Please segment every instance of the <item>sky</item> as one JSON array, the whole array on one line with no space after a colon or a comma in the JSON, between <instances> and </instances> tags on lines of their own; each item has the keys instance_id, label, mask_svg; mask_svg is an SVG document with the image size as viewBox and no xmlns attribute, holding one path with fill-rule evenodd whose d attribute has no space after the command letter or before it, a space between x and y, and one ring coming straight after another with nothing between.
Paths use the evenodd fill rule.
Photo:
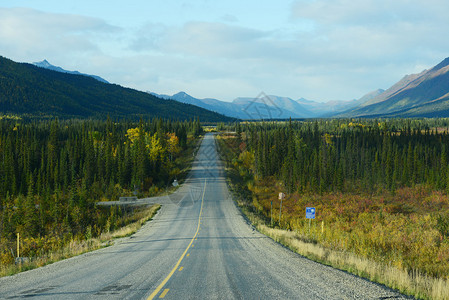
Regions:
<instances>
[{"instance_id":1,"label":"sky","mask_svg":"<svg viewBox=\"0 0 449 300\"><path fill-rule=\"evenodd\" d=\"M437 64L449 55L449 0L300 0L292 1L244 0L196 0L184 1L166 0L162 1L148 0L88 0L65 1L45 0L0 0L0 55L18 62L36 62L46 59L52 64L63 68L101 76L110 82L144 91L171 95L182 90L197 98L214 98L229 102L238 97L256 97L261 93L298 99L302 98L322 102L332 100L353 100L379 88L387 89L406 75L420 72Z\"/></svg>"}]
</instances>

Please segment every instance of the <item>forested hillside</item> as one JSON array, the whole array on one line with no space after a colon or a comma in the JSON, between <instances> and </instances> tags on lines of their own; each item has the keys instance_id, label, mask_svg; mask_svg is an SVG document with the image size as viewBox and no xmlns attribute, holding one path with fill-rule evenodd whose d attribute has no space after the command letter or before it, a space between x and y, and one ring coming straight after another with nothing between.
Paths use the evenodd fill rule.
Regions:
<instances>
[{"instance_id":1,"label":"forested hillside","mask_svg":"<svg viewBox=\"0 0 449 300\"><path fill-rule=\"evenodd\" d=\"M0 56L0 113L43 118L53 117L66 118L88 118L105 119L108 115L113 118L129 119L138 120L140 116L171 118L179 120L188 120L198 117L203 121L225 121L230 119L219 114L191 105L181 103L171 100L164 100L144 92L140 92L129 88L125 88L118 85L104 83L87 76L68 74L37 67L30 64L17 63Z\"/></svg>"},{"instance_id":2,"label":"forested hillside","mask_svg":"<svg viewBox=\"0 0 449 300\"><path fill-rule=\"evenodd\" d=\"M135 191L140 195L152 195L167 187L167 182L174 176L183 176L186 158L191 159L191 152L202 131L199 121L172 122L156 119L146 122L127 122L115 123L110 120L104 121L35 121L28 123L17 120L0 120L0 260L2 267L14 262L10 249L14 248L14 240L17 232L23 239L22 256L34 257L43 255L49 251L55 251L73 240L82 240L88 237L94 237L117 226L119 221L116 210L105 211L95 206L96 202L106 200L118 200L119 196L132 195Z\"/></svg>"}]
</instances>

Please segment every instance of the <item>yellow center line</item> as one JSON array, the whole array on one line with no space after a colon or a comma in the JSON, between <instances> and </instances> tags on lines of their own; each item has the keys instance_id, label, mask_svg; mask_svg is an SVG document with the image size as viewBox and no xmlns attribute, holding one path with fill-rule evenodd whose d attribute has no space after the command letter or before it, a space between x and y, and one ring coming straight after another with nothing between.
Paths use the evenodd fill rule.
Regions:
<instances>
[{"instance_id":1,"label":"yellow center line","mask_svg":"<svg viewBox=\"0 0 449 300\"><path fill-rule=\"evenodd\" d=\"M148 300L152 300L160 291L165 285L175 272L178 268L183 259L186 255L191 246L193 247L193 242L198 234L200 226L200 221L202 213L204 200L204 197L206 189L207 180L205 179L204 189L203 192L200 211L198 219L198 226L195 234L187 247L174 267L164 280L161 283L150 295L147 299ZM165 289L163 293L160 296L160 298L166 297L165 296L169 289Z\"/></svg>"},{"instance_id":2,"label":"yellow center line","mask_svg":"<svg viewBox=\"0 0 449 300\"><path fill-rule=\"evenodd\" d=\"M168 292L169 290L170 289L165 289L161 294L159 297L160 298L164 298Z\"/></svg>"},{"instance_id":3,"label":"yellow center line","mask_svg":"<svg viewBox=\"0 0 449 300\"><path fill-rule=\"evenodd\" d=\"M183 269L183 267L181 267L180 266L179 271L182 271Z\"/></svg>"}]
</instances>

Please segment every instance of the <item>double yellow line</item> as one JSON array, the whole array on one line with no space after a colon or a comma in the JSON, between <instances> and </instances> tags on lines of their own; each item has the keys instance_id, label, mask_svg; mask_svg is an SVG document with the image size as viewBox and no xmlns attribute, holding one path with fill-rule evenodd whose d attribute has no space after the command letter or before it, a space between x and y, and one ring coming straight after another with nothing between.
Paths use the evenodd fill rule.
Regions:
<instances>
[{"instance_id":1,"label":"double yellow line","mask_svg":"<svg viewBox=\"0 0 449 300\"><path fill-rule=\"evenodd\" d=\"M150 295L147 299L148 300L152 300L162 289L172 276L178 268L188 251L191 247L194 241L198 234L200 227L201 220L203 207L205 191L206 191L207 179L205 179L204 189L203 192L201 202L201 206L198 220L198 224L196 232L189 244L179 259L174 267L164 280L161 283ZM167 289L164 293L168 292L168 290Z\"/></svg>"}]
</instances>

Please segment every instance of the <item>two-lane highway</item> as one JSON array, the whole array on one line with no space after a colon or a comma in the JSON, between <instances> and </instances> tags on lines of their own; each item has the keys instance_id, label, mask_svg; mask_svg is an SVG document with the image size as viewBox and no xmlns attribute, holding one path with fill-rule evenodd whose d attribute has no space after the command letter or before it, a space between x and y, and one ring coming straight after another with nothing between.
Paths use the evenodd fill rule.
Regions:
<instances>
[{"instance_id":1,"label":"two-lane highway","mask_svg":"<svg viewBox=\"0 0 449 300\"><path fill-rule=\"evenodd\" d=\"M10 299L35 297L52 299L267 299L401 299L402 295L384 287L346 273L311 261L291 252L258 232L248 225L231 199L217 154L213 135L207 134L204 139L192 168L191 176L175 195L156 199L162 203L162 208L153 220L131 237L118 240L113 246L65 260L42 268L0 279L0 299Z\"/></svg>"}]
</instances>

